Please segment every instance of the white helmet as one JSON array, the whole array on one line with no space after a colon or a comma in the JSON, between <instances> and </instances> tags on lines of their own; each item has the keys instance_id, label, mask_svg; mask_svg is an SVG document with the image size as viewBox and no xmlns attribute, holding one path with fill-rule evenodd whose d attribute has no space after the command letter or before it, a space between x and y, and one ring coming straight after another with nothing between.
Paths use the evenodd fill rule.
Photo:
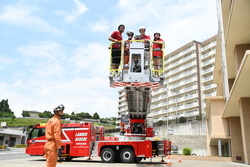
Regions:
<instances>
[{"instance_id":1,"label":"white helmet","mask_svg":"<svg viewBox=\"0 0 250 167\"><path fill-rule=\"evenodd\" d=\"M63 111L65 107L61 104L59 106L53 109L54 113L58 111Z\"/></svg>"},{"instance_id":2,"label":"white helmet","mask_svg":"<svg viewBox=\"0 0 250 167\"><path fill-rule=\"evenodd\" d=\"M147 29L143 26L140 26L139 31L142 29L146 29L145 30Z\"/></svg>"}]
</instances>

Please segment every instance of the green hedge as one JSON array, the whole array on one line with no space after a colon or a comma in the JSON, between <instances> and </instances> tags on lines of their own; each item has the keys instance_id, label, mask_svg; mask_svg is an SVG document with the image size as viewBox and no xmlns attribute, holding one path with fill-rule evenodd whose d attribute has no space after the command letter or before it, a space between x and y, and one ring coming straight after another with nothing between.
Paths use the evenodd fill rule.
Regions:
<instances>
[{"instance_id":1,"label":"green hedge","mask_svg":"<svg viewBox=\"0 0 250 167\"><path fill-rule=\"evenodd\" d=\"M183 155L191 155L192 151L192 149L188 147L184 147L186 148L183 148L182 153L183 151Z\"/></svg>"},{"instance_id":2,"label":"green hedge","mask_svg":"<svg viewBox=\"0 0 250 167\"><path fill-rule=\"evenodd\" d=\"M8 147L1 145L0 144L0 149L6 149Z\"/></svg>"},{"instance_id":3,"label":"green hedge","mask_svg":"<svg viewBox=\"0 0 250 167\"><path fill-rule=\"evenodd\" d=\"M20 144L12 147L17 148L26 148L28 146L24 144Z\"/></svg>"}]
</instances>

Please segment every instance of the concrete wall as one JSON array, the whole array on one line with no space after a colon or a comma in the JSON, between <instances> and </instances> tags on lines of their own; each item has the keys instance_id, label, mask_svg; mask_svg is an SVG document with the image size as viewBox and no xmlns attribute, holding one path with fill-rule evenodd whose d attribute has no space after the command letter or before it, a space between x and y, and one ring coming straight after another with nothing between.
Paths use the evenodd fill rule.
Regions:
<instances>
[{"instance_id":1,"label":"concrete wall","mask_svg":"<svg viewBox=\"0 0 250 167\"><path fill-rule=\"evenodd\" d=\"M203 121L193 122L183 123L179 124L169 125L168 129L166 125L159 127L154 127L155 132L158 133L156 137L171 140L173 144L174 145L178 146L180 155L182 153L182 149L186 147L190 147L193 151L191 152L194 153L200 156L206 156L207 154L207 147L206 140L207 142L206 133L206 122L204 119ZM173 134L169 134L167 133L167 129L172 130L169 132L173 132Z\"/></svg>"}]
</instances>

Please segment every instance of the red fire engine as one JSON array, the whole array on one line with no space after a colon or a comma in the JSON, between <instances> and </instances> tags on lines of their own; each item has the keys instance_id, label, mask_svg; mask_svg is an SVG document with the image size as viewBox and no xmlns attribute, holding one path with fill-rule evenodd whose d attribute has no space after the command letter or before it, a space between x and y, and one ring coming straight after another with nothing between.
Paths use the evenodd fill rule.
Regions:
<instances>
[{"instance_id":1,"label":"red fire engine","mask_svg":"<svg viewBox=\"0 0 250 167\"><path fill-rule=\"evenodd\" d=\"M62 129L62 149L63 147L62 156L67 160L78 157L83 157L100 156L103 162L139 162L143 159L157 156L164 157L171 153L171 142L167 140L148 140L148 137L154 137L154 132L152 127L148 126L147 114L150 113L151 89L163 86L163 66L161 66L161 70L155 70L153 67L152 52L152 42L146 42L143 40L131 40L125 42L130 45L126 50L128 56L125 65L124 50L124 46L128 46L122 40L121 57L121 61L118 69L110 69L110 73L109 78L111 87L125 87L126 99L128 108L127 112L120 122L121 130L121 135L127 136L129 140L118 140L118 138L112 138L104 137L104 127L94 126L90 123L85 123L63 124ZM32 155L44 155L44 146L46 141L45 136L45 125L38 124L33 128L28 137L27 144L26 153ZM164 48L164 43L163 45L160 49Z\"/></svg>"},{"instance_id":2,"label":"red fire engine","mask_svg":"<svg viewBox=\"0 0 250 167\"><path fill-rule=\"evenodd\" d=\"M104 137L104 130L102 126L94 126L90 123L71 123L67 124L62 124L62 157L68 161L78 157L95 157L100 156L103 162L123 162L127 163L132 162L139 162L143 159L158 156L164 157L170 153L171 146L171 142L166 140L146 140L122 141L118 141L116 137ZM44 155L44 146L46 142L45 135L45 124L38 124L33 127L28 137L27 144L26 153L33 156L40 156Z\"/></svg>"}]
</instances>

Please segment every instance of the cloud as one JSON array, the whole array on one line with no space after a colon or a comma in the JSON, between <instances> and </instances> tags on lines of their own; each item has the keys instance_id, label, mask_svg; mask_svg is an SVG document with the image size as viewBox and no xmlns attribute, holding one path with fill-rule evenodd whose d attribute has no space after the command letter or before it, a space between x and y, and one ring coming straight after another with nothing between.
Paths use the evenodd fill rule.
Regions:
<instances>
[{"instance_id":1,"label":"cloud","mask_svg":"<svg viewBox=\"0 0 250 167\"><path fill-rule=\"evenodd\" d=\"M149 0L146 2L139 0L135 0L132 2L125 0L120 0L115 3L112 1L112 7L106 5L107 9L113 8L108 14L104 12L94 11L96 8L91 8L90 18L84 20L86 24L85 29L80 29L78 25L72 29L68 29L72 33L54 38L50 38L50 34L46 34L40 38L24 39L21 44L16 42L10 49L16 51L16 53L11 53L2 51L0 57L0 61L6 64L4 68L0 66L3 70L9 69L8 77L0 76L0 99L9 99L10 106L17 116L21 116L21 110L37 110L42 112L45 110L51 110L56 106L62 103L66 106L66 113L77 112L88 112L92 114L96 111L102 117L117 116L117 92L119 88L115 89L109 87L108 71L109 57L107 34L111 25L113 30L117 30L117 26L122 23L126 25L126 30L132 30L138 35L138 28L143 25L147 27L147 34L152 37L153 33L157 31L161 32L163 38L166 42L167 51L172 51L192 40L204 40L214 35L217 33L216 6L214 1L186 0L169 1L155 0ZM50 6L45 6L48 8L38 8L45 4L50 5L52 3L42 3L42 5L32 6L25 6L24 2L16 5L8 6L2 9L3 13L0 14L0 21L37 31L60 34L65 33L51 25L43 18L48 17L45 12L56 10ZM56 11L55 13L63 16L66 22L70 23L78 21L80 22L81 16L89 10L81 1L74 0L75 7L66 11ZM72 26L65 26L65 29L74 27ZM42 40L50 39L50 41L37 41ZM96 18L96 13L98 13L99 18ZM52 24L58 24L57 21ZM19 46L14 49L13 46Z\"/></svg>"},{"instance_id":2,"label":"cloud","mask_svg":"<svg viewBox=\"0 0 250 167\"><path fill-rule=\"evenodd\" d=\"M36 45L32 45L23 47L20 47L16 49L17 52L22 54L26 56L39 57L51 57L55 56L57 57L63 55L63 53L61 45L55 42L41 42Z\"/></svg>"},{"instance_id":3,"label":"cloud","mask_svg":"<svg viewBox=\"0 0 250 167\"><path fill-rule=\"evenodd\" d=\"M26 6L21 3L18 4L10 6L6 6L3 10L4 11L0 16L0 21L7 22L7 23L19 26L28 28L36 32L45 32L57 35L61 35L65 34L65 32L56 28L56 27L51 26L49 23L38 16L35 16L35 14L38 10L39 12L39 8L35 6Z\"/></svg>"},{"instance_id":4,"label":"cloud","mask_svg":"<svg viewBox=\"0 0 250 167\"><path fill-rule=\"evenodd\" d=\"M108 26L109 22L105 19L101 19L96 22L92 23L89 29L93 32L107 32L109 29L109 24Z\"/></svg>"},{"instance_id":5,"label":"cloud","mask_svg":"<svg viewBox=\"0 0 250 167\"><path fill-rule=\"evenodd\" d=\"M84 3L83 3L79 0L73 0L75 6L75 10L74 8L71 12L68 12L60 10L55 11L56 14L64 16L65 21L69 23L72 23L74 21L80 16L84 13L89 10Z\"/></svg>"},{"instance_id":6,"label":"cloud","mask_svg":"<svg viewBox=\"0 0 250 167\"><path fill-rule=\"evenodd\" d=\"M1 65L0 66L0 70L5 68L6 67L11 65L15 63L16 59L12 57L10 57L3 55L0 54L0 59Z\"/></svg>"},{"instance_id":7,"label":"cloud","mask_svg":"<svg viewBox=\"0 0 250 167\"><path fill-rule=\"evenodd\" d=\"M16 116L21 116L21 110L37 110L42 112L46 110L52 110L52 108L62 103L66 106L66 113L76 112L88 112L92 114L96 112L102 117L108 117L115 116L117 111L117 90L109 87L108 71L109 59L109 53L107 46L96 43L90 43L86 44L80 43L76 43L70 48L63 48L61 43L43 41L32 45L19 47L15 50L22 55L18 58L25 62L26 62L24 68L29 69L22 77L16 77L14 82L9 84L0 83L0 88L4 89L1 93L1 97L8 99L12 110L15 111ZM17 99L22 99L21 101Z\"/></svg>"},{"instance_id":8,"label":"cloud","mask_svg":"<svg viewBox=\"0 0 250 167\"><path fill-rule=\"evenodd\" d=\"M162 33L162 37L166 43L166 47L168 52L173 50L193 40L204 40L216 34L217 32L216 1L184 0L173 1L151 0L147 1L147 3L139 0L135 0L131 3L125 0L120 0L117 5L117 16L113 23L115 26L122 23L126 25L126 30L132 29L135 33L139 35L138 28L143 25L147 28L147 34L153 37L153 33L157 31Z\"/></svg>"}]
</instances>

